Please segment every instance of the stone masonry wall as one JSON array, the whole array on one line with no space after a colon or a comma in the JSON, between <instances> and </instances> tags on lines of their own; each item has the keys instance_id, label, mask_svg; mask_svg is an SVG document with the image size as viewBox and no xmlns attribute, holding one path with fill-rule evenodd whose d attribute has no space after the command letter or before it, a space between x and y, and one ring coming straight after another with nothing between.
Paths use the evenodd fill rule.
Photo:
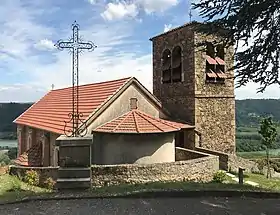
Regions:
<instances>
[{"instance_id":1,"label":"stone masonry wall","mask_svg":"<svg viewBox=\"0 0 280 215\"><path fill-rule=\"evenodd\" d=\"M222 170L226 170L227 172L228 168L228 164L229 156L228 154L217 151L207 149L199 147L195 147L197 148L195 150L200 152L209 154L214 155L219 157L219 169Z\"/></svg>"},{"instance_id":2,"label":"stone masonry wall","mask_svg":"<svg viewBox=\"0 0 280 215\"><path fill-rule=\"evenodd\" d=\"M146 183L159 181L163 182L174 181L186 181L207 182L211 181L214 173L218 171L219 167L218 157L214 156L210 156L187 161L183 161L168 163L164 163L145 165L94 165L92 168L92 186L97 187L107 185L130 184Z\"/></svg>"},{"instance_id":3,"label":"stone masonry wall","mask_svg":"<svg viewBox=\"0 0 280 215\"><path fill-rule=\"evenodd\" d=\"M209 154L201 153L201 152L188 149L177 147L175 149L175 160L178 161L182 161L194 159L205 157L209 156Z\"/></svg>"},{"instance_id":4,"label":"stone masonry wall","mask_svg":"<svg viewBox=\"0 0 280 215\"><path fill-rule=\"evenodd\" d=\"M239 167L244 168L245 170L245 172L261 172L261 171L258 167L257 163L234 155L229 155L228 168L229 171L238 172Z\"/></svg>"},{"instance_id":5,"label":"stone masonry wall","mask_svg":"<svg viewBox=\"0 0 280 215\"><path fill-rule=\"evenodd\" d=\"M235 154L235 107L234 84L234 71L229 69L233 66L234 60L233 46L225 49L225 58L224 60L226 64L225 69L225 73L227 77L224 83L207 83L205 71L206 70L205 47L197 46L201 42L207 41L211 42L215 41L219 41L220 38L215 35L205 35L195 32L195 44L196 48L195 55L195 78L196 76L195 85L195 123L196 127L202 134L203 140L202 147L227 153Z\"/></svg>"},{"instance_id":6,"label":"stone masonry wall","mask_svg":"<svg viewBox=\"0 0 280 215\"><path fill-rule=\"evenodd\" d=\"M205 47L197 45L206 41L210 42L219 41L220 38L216 35L207 35L196 32L192 24L183 26L152 39L153 43L153 94L160 99L164 107L171 113L171 117L175 119L181 119L195 126L202 133L203 143L203 147L227 153L235 154L235 104L233 70L228 70L234 65L234 51L232 46L225 50L225 73L227 77L224 83L210 83L206 82L206 68ZM162 65L162 56L164 51L168 49L172 52L173 48L179 45L182 49L182 68L183 78L182 82L174 83L161 83Z\"/></svg>"},{"instance_id":7,"label":"stone masonry wall","mask_svg":"<svg viewBox=\"0 0 280 215\"><path fill-rule=\"evenodd\" d=\"M194 33L190 25L171 32L165 35L153 39L153 94L158 98L159 98L165 108L171 113L172 117L182 119L186 121L191 124L194 124L195 121L194 116L194 101L194 78L195 80L194 71L194 37ZM162 84L161 78L162 74L162 63L161 59L165 50L169 49L171 53L176 46L180 46L182 50L181 63L182 61L182 82L172 83L168 83Z\"/></svg>"},{"instance_id":8,"label":"stone masonry wall","mask_svg":"<svg viewBox=\"0 0 280 215\"><path fill-rule=\"evenodd\" d=\"M226 98L196 98L196 127L202 134L203 139L201 143L201 147L223 152L226 153L235 154L235 120L234 100Z\"/></svg>"}]
</instances>

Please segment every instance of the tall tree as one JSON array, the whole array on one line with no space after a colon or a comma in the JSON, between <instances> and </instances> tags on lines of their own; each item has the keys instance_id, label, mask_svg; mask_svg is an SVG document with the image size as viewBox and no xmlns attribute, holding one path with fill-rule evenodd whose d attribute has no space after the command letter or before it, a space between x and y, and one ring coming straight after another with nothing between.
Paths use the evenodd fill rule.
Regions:
<instances>
[{"instance_id":1,"label":"tall tree","mask_svg":"<svg viewBox=\"0 0 280 215\"><path fill-rule=\"evenodd\" d=\"M245 85L249 82L252 81L259 84L258 92L263 92L269 85L276 84L280 84L279 76L280 58L280 0L200 0L193 4L193 8L199 10L200 14L210 26L209 31L213 31L216 27L225 29L227 41L225 41L225 45L230 45L230 41L236 41L236 47L235 52L236 54L236 63L235 67L236 71L237 87Z\"/></svg>"},{"instance_id":2,"label":"tall tree","mask_svg":"<svg viewBox=\"0 0 280 215\"><path fill-rule=\"evenodd\" d=\"M276 123L273 122L272 117L266 117L261 120L259 133L262 137L262 144L265 145L266 149L266 153L267 171L267 178L270 177L271 177L270 166L270 161L269 150L274 146L272 145L276 142L277 134L277 127Z\"/></svg>"}]
</instances>

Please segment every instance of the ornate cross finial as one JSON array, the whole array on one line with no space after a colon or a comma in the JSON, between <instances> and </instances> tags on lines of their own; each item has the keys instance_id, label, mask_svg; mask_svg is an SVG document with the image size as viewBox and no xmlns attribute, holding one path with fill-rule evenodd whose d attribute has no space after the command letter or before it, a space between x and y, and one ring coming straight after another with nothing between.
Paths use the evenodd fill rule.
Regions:
<instances>
[{"instance_id":1,"label":"ornate cross finial","mask_svg":"<svg viewBox=\"0 0 280 215\"><path fill-rule=\"evenodd\" d=\"M192 15L193 17L192 12L192 1L190 0L190 4L189 8L190 6L189 11L189 17L191 23L192 21Z\"/></svg>"},{"instance_id":2,"label":"ornate cross finial","mask_svg":"<svg viewBox=\"0 0 280 215\"><path fill-rule=\"evenodd\" d=\"M82 129L79 125L84 123L81 118L83 117L83 114L79 112L79 74L78 67L79 53L83 50L87 50L92 51L97 47L94 43L90 41L86 42L81 41L79 37L79 26L76 21L72 25L72 29L73 33L72 38L68 41L63 41L59 40L55 45L57 48L61 50L66 49L70 49L71 51L73 60L72 64L72 112L68 114L70 119L67 123L65 120L64 132L66 136L71 137L84 136L87 132L86 128L85 128L84 132L86 133L82 134ZM67 128L67 124L71 122L72 120L72 128Z\"/></svg>"}]
</instances>

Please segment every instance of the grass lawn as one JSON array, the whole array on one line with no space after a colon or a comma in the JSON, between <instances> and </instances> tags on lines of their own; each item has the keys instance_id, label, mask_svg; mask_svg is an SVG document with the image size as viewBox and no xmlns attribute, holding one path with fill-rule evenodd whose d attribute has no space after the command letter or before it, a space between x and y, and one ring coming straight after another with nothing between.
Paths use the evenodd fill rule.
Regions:
<instances>
[{"instance_id":1,"label":"grass lawn","mask_svg":"<svg viewBox=\"0 0 280 215\"><path fill-rule=\"evenodd\" d=\"M31 186L21 181L17 178L16 177L6 174L0 176L0 202L19 200L29 196L39 195L41 194L50 193L50 191L49 190L37 187Z\"/></svg>"},{"instance_id":2,"label":"grass lawn","mask_svg":"<svg viewBox=\"0 0 280 215\"><path fill-rule=\"evenodd\" d=\"M258 174L245 174L245 180L249 180L257 183L261 186L259 187L269 190L276 191L280 192L280 178L275 178L267 179L266 176Z\"/></svg>"},{"instance_id":3,"label":"grass lawn","mask_svg":"<svg viewBox=\"0 0 280 215\"><path fill-rule=\"evenodd\" d=\"M92 191L96 196L104 195L108 195L127 194L137 192L161 190L165 191L172 190L194 191L209 190L237 191L269 191L269 190L261 188L248 185L238 185L235 181L229 180L224 183L215 183L211 182L207 183L183 182L154 182L145 184L141 184L129 185L128 184L111 186L99 188L93 188Z\"/></svg>"},{"instance_id":4,"label":"grass lawn","mask_svg":"<svg viewBox=\"0 0 280 215\"><path fill-rule=\"evenodd\" d=\"M251 180L262 185L259 187L254 187L246 184L240 185L234 181L229 177L227 177L227 181L224 183L211 183L213 182L206 183L184 182L155 182L151 183L130 185L128 184L119 185L102 187L103 188L93 188L89 191L87 191L77 194L80 195L108 196L123 195L137 192L152 191L166 191L170 190L193 191L209 190L236 191L276 191L280 192L280 180L276 179L271 179L267 180L264 175L249 174L245 176L245 180ZM23 199L27 197L37 196L44 197L51 197L54 195L59 195L59 193L55 192L45 189L28 185L17 178L6 174L1 176L0 177L0 203L11 201L19 200ZM70 195L75 195L75 193L71 191ZM60 195L64 195L63 193Z\"/></svg>"}]
</instances>

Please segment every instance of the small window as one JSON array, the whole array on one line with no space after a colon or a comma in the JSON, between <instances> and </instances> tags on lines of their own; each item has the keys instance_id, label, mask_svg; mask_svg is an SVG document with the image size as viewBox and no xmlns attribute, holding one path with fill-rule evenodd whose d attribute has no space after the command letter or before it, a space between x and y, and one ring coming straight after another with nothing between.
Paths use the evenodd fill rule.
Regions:
<instances>
[{"instance_id":1,"label":"small window","mask_svg":"<svg viewBox=\"0 0 280 215\"><path fill-rule=\"evenodd\" d=\"M162 83L171 83L171 53L169 49L167 49L163 52L162 61Z\"/></svg>"},{"instance_id":2,"label":"small window","mask_svg":"<svg viewBox=\"0 0 280 215\"><path fill-rule=\"evenodd\" d=\"M131 110L139 108L138 107L138 102L137 98L131 98L130 101L130 108Z\"/></svg>"},{"instance_id":3,"label":"small window","mask_svg":"<svg viewBox=\"0 0 280 215\"><path fill-rule=\"evenodd\" d=\"M212 82L216 83L216 82L220 83L224 83L226 77L225 70L225 64L224 60L225 56L224 47L221 45L217 45L215 49L215 47L212 43L208 42L206 44L206 81L208 82Z\"/></svg>"}]
</instances>

